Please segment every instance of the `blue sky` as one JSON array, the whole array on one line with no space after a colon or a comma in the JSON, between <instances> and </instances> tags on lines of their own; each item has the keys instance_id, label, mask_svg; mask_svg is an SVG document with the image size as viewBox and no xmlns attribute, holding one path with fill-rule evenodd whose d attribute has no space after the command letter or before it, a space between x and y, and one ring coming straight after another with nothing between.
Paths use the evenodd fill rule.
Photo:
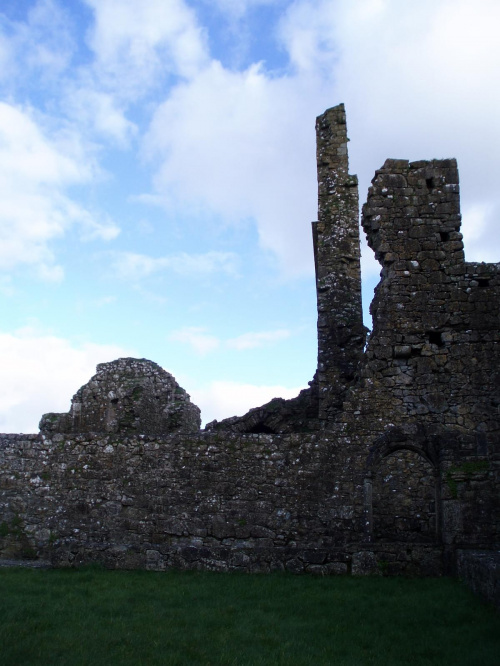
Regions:
<instances>
[{"instance_id":1,"label":"blue sky","mask_svg":"<svg viewBox=\"0 0 500 666\"><path fill-rule=\"evenodd\" d=\"M107 0L2 0L0 14L0 432L34 432L42 412L68 410L72 394L94 374L96 364L126 355L151 358L173 374L201 408L204 421L239 414L276 396L292 397L311 380L316 364L316 314L310 221L316 219L315 116L342 101L347 106L351 172L359 175L361 204L374 172L388 158L428 159L455 156L459 161L466 260L499 261L500 59L500 3L493 0ZM362 257L364 306L367 311L380 269L363 242Z\"/></svg>"}]
</instances>

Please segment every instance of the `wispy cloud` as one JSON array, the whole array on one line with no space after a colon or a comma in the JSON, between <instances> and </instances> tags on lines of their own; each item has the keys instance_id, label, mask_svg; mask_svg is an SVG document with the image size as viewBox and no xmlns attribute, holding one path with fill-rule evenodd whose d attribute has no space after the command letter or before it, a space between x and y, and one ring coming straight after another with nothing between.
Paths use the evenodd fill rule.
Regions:
<instances>
[{"instance_id":1,"label":"wispy cloud","mask_svg":"<svg viewBox=\"0 0 500 666\"><path fill-rule=\"evenodd\" d=\"M0 270L8 271L20 265L30 265L37 269L40 277L49 281L60 280L63 275L63 268L57 265L50 242L63 236L73 225L78 228L83 239L111 240L119 233L119 229L111 220L94 216L80 204L68 197L64 191L71 186L87 182L93 177L92 164L87 163L78 141L74 142L67 137L50 137L42 129L27 110L5 103L0 103Z\"/></svg>"},{"instance_id":2,"label":"wispy cloud","mask_svg":"<svg viewBox=\"0 0 500 666\"><path fill-rule=\"evenodd\" d=\"M185 327L171 333L169 337L170 340L187 344L193 348L199 355L204 355L217 349L220 345L220 341L218 338L207 333L205 328L201 327Z\"/></svg>"},{"instance_id":3,"label":"wispy cloud","mask_svg":"<svg viewBox=\"0 0 500 666\"><path fill-rule=\"evenodd\" d=\"M246 333L236 337L224 340L216 337L208 333L206 328L202 327L186 327L173 332L169 337L170 340L177 341L190 345L194 350L202 355L212 352L222 347L243 351L272 345L291 336L291 331L284 329L280 329L272 331L254 332Z\"/></svg>"},{"instance_id":4,"label":"wispy cloud","mask_svg":"<svg viewBox=\"0 0 500 666\"><path fill-rule=\"evenodd\" d=\"M116 302L117 300L116 296L104 296L94 300L92 304L97 307L105 307L112 304Z\"/></svg>"},{"instance_id":5,"label":"wispy cloud","mask_svg":"<svg viewBox=\"0 0 500 666\"><path fill-rule=\"evenodd\" d=\"M99 137L123 148L128 146L132 138L136 135L138 130L137 126L126 117L126 110L120 100L108 92L99 89L91 79L83 82L81 80L68 83L66 87L64 97L62 102L64 110L72 120L77 122L80 129L95 133Z\"/></svg>"},{"instance_id":6,"label":"wispy cloud","mask_svg":"<svg viewBox=\"0 0 500 666\"><path fill-rule=\"evenodd\" d=\"M15 290L12 284L12 280L11 276L0 276L0 292L3 296L10 297L14 296Z\"/></svg>"},{"instance_id":7,"label":"wispy cloud","mask_svg":"<svg viewBox=\"0 0 500 666\"><path fill-rule=\"evenodd\" d=\"M247 13L253 9L263 6L278 5L285 5L288 0L204 0L204 1L217 8L230 19L235 20L241 20L244 16Z\"/></svg>"},{"instance_id":8,"label":"wispy cloud","mask_svg":"<svg viewBox=\"0 0 500 666\"><path fill-rule=\"evenodd\" d=\"M45 84L56 81L67 70L71 62L75 48L71 23L61 4L51 0L38 0L27 12L25 22L10 20L3 15L0 25L0 80L7 81L14 87L32 77L41 78Z\"/></svg>"},{"instance_id":9,"label":"wispy cloud","mask_svg":"<svg viewBox=\"0 0 500 666\"><path fill-rule=\"evenodd\" d=\"M179 254L155 258L147 255L129 252L112 252L112 269L118 278L130 280L140 280L154 274L167 271L171 271L177 274L185 276L199 276L220 272L232 275L236 275L237 255L233 253L212 251L202 254L189 254L184 252Z\"/></svg>"},{"instance_id":10,"label":"wispy cloud","mask_svg":"<svg viewBox=\"0 0 500 666\"><path fill-rule=\"evenodd\" d=\"M226 344L229 348L233 348L239 350L252 349L264 346L268 344L272 344L290 337L291 333L289 330L283 329L260 332L249 332L228 340L227 339Z\"/></svg>"},{"instance_id":11,"label":"wispy cloud","mask_svg":"<svg viewBox=\"0 0 500 666\"><path fill-rule=\"evenodd\" d=\"M85 0L86 4L94 10L95 22L87 40L95 55L94 70L104 86L118 90L121 97L137 98L169 74L189 77L203 67L208 57L205 33L197 21L195 12L182 0L169 0L167 8L163 0Z\"/></svg>"}]
</instances>

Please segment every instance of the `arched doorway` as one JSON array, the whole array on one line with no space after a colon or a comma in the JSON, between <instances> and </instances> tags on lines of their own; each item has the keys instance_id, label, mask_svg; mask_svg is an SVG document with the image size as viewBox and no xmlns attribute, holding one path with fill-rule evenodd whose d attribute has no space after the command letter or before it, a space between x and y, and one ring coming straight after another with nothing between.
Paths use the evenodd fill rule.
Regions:
<instances>
[{"instance_id":1,"label":"arched doorway","mask_svg":"<svg viewBox=\"0 0 500 666\"><path fill-rule=\"evenodd\" d=\"M404 541L410 543L435 543L438 539L438 482L434 467L427 457L420 452L403 447L390 451L380 459L372 471L372 527L372 539L376 542Z\"/></svg>"}]
</instances>

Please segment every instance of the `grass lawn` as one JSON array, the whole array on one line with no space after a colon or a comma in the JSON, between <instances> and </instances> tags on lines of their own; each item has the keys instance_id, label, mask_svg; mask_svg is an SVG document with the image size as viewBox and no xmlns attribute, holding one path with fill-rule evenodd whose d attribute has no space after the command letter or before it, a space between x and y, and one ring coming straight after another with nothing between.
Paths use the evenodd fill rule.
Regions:
<instances>
[{"instance_id":1,"label":"grass lawn","mask_svg":"<svg viewBox=\"0 0 500 666\"><path fill-rule=\"evenodd\" d=\"M47 666L205 664L359 665L370 664L391 665L416 664L497 666L500 662L500 614L479 601L455 579L364 578L226 574L191 572L108 571L88 568L77 570L0 569L0 665L7 666L42 664Z\"/></svg>"}]
</instances>

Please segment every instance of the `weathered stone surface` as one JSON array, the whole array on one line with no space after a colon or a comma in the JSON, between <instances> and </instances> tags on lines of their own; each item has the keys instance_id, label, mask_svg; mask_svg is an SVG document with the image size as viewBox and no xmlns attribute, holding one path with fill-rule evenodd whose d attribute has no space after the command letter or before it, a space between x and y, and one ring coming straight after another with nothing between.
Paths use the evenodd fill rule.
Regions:
<instances>
[{"instance_id":1,"label":"weathered stone surface","mask_svg":"<svg viewBox=\"0 0 500 666\"><path fill-rule=\"evenodd\" d=\"M475 593L492 603L500 610L500 552L485 551L465 551L459 550L457 556L457 573Z\"/></svg>"},{"instance_id":2,"label":"weathered stone surface","mask_svg":"<svg viewBox=\"0 0 500 666\"><path fill-rule=\"evenodd\" d=\"M418 161L388 160L376 173L363 210L362 225L383 269L372 306L373 328L365 347L361 316L356 181L348 172L344 107L339 106L318 118L319 221L314 225L318 300L318 369L310 387L292 401L277 399L240 417L213 423L198 433L199 413L169 374L147 361L122 360L98 367L98 374L76 394L70 414L43 418L41 435L0 435L0 558L43 558L63 567L96 560L110 567L141 567L158 570L173 567L218 570L311 572L317 574L438 574L457 571L457 553L484 552L479 559L459 554L459 566L468 579L483 579L483 564L500 546L500 264L465 263L460 226L458 173L455 160Z\"/></svg>"},{"instance_id":3,"label":"weathered stone surface","mask_svg":"<svg viewBox=\"0 0 500 666\"><path fill-rule=\"evenodd\" d=\"M143 436L60 434L49 437L42 435L5 435L0 437L0 536L0 557L49 559L57 567L99 561L110 567L140 567L159 570L172 566L193 569L261 571L287 570L328 574L341 573L371 573L376 562L391 559L399 565L395 572L427 572L417 567L425 552L440 560L440 545L405 543L405 560L397 563L400 543L366 544L361 527L364 509L362 448L338 434L330 437L313 434L273 435L200 433L191 435ZM360 553L366 550L371 554L364 559Z\"/></svg>"},{"instance_id":4,"label":"weathered stone surface","mask_svg":"<svg viewBox=\"0 0 500 666\"><path fill-rule=\"evenodd\" d=\"M335 421L341 409L346 392L356 379L362 357L367 331L363 324L361 296L360 247L359 230L358 191L357 176L348 174L347 134L345 110L342 104L328 110L316 119L318 196L318 221L313 224L313 233L316 274L318 317L318 359L319 417L324 421Z\"/></svg>"},{"instance_id":5,"label":"weathered stone surface","mask_svg":"<svg viewBox=\"0 0 500 666\"><path fill-rule=\"evenodd\" d=\"M43 416L40 423L40 431L46 433L75 433L84 432L162 434L177 432L197 432L200 427L200 409L190 401L190 396L179 386L172 375L153 362L143 359L123 358L112 362L99 364L96 375L73 396L70 412L65 414L48 413Z\"/></svg>"}]
</instances>

